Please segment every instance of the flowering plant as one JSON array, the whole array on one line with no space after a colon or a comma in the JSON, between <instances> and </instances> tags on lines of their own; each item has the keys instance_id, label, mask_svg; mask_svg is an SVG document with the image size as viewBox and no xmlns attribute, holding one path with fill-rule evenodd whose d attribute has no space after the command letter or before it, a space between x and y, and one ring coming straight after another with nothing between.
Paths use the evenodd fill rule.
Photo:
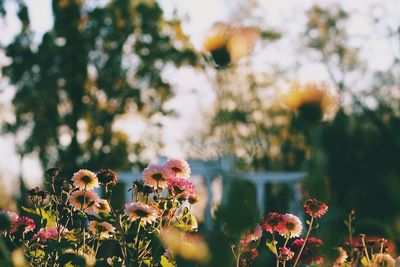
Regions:
<instances>
[{"instance_id":1,"label":"flowering plant","mask_svg":"<svg viewBox=\"0 0 400 267\"><path fill-rule=\"evenodd\" d=\"M250 266L252 262L259 254L258 249L261 247L260 242L265 231L266 235L266 247L275 255L275 267L320 265L338 267L348 267L365 266L374 267L389 266L391 267L400 266L400 256L397 260L393 258L390 252L390 242L382 238L367 237L362 233L357 240L353 235L354 210L351 212L348 218L345 222L349 231L349 238L342 247L336 247L336 257L331 261L326 261L325 256L322 252L322 248L324 244L323 240L310 236L311 232L320 225L315 221L326 214L328 210L328 206L324 203L315 199L307 199L304 204L304 211L310 217L306 222L308 226L304 239L301 235L303 228L302 222L297 216L290 214L281 214L274 212L270 212L263 220L261 224L257 224L254 229L244 234L240 240L238 245L232 245L232 251L236 261L236 266Z\"/></svg>"},{"instance_id":2,"label":"flowering plant","mask_svg":"<svg viewBox=\"0 0 400 267\"><path fill-rule=\"evenodd\" d=\"M199 200L194 190L194 186L188 179L191 173L189 165L184 160L170 159L163 164L151 164L143 171L143 180L135 181L131 189L133 191L132 202L126 204L124 209L114 209L111 200L113 189L118 181L117 174L111 170L101 170L96 173L86 170L79 170L70 178L63 178L59 168L50 169L46 173L50 181L50 191L46 191L36 188L29 191L31 206L22 208L27 216L21 216L9 211L0 211L3 239L11 251L22 250L26 260L33 266L91 266L99 264L106 266L174 266L176 256L195 261L206 261L208 256L208 248L199 236L193 233L197 231L197 220L191 213L191 206ZM104 198L99 197L96 187L103 191Z\"/></svg>"},{"instance_id":3,"label":"flowering plant","mask_svg":"<svg viewBox=\"0 0 400 267\"><path fill-rule=\"evenodd\" d=\"M324 260L320 252L320 248L323 244L322 240L310 236L311 231L316 228L314 220L323 216L328 211L328 206L324 203L314 199L310 199L305 202L304 206L305 212L312 218L307 221L308 229L304 239L300 237L303 229L302 221L297 216L288 213L284 214L280 214L275 212L270 212L264 219L261 225L256 225L255 229L244 235L240 241L240 246L232 246L232 250L237 262L236 266L247 266L258 254L256 249L264 231L268 234L266 245L269 250L275 255L276 263L276 267L283 266L289 263L293 266L297 266L300 264L322 264ZM278 239L280 235L283 244L279 244ZM292 240L290 244L288 242Z\"/></svg>"}]
</instances>

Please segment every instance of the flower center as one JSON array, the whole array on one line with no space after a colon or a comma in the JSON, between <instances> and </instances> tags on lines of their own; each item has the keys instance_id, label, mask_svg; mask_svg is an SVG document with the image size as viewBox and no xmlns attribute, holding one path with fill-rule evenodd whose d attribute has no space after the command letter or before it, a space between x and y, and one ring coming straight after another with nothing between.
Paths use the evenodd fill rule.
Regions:
<instances>
[{"instance_id":1,"label":"flower center","mask_svg":"<svg viewBox=\"0 0 400 267\"><path fill-rule=\"evenodd\" d=\"M105 227L101 225L97 225L97 230L100 232L107 232L108 233L107 227L106 229Z\"/></svg>"},{"instance_id":2,"label":"flower center","mask_svg":"<svg viewBox=\"0 0 400 267\"><path fill-rule=\"evenodd\" d=\"M291 231L292 230L296 229L295 228L295 224L291 222L287 222L286 224L286 228Z\"/></svg>"},{"instance_id":3,"label":"flower center","mask_svg":"<svg viewBox=\"0 0 400 267\"><path fill-rule=\"evenodd\" d=\"M160 181L165 180L162 174L160 173L155 173L157 174L153 174L152 177L154 179L158 181Z\"/></svg>"},{"instance_id":4,"label":"flower center","mask_svg":"<svg viewBox=\"0 0 400 267\"><path fill-rule=\"evenodd\" d=\"M180 168L176 167L172 167L172 170L176 173L181 173L182 171Z\"/></svg>"},{"instance_id":5,"label":"flower center","mask_svg":"<svg viewBox=\"0 0 400 267\"><path fill-rule=\"evenodd\" d=\"M184 188L183 190L182 188L178 186L174 186L174 191L178 194L179 194L184 192Z\"/></svg>"},{"instance_id":6,"label":"flower center","mask_svg":"<svg viewBox=\"0 0 400 267\"><path fill-rule=\"evenodd\" d=\"M276 218L272 218L266 222L272 227L273 227L277 226L280 222L280 219Z\"/></svg>"},{"instance_id":7,"label":"flower center","mask_svg":"<svg viewBox=\"0 0 400 267\"><path fill-rule=\"evenodd\" d=\"M87 203L86 204L88 203L88 199L87 197L83 195L80 195L76 197L77 202L81 203L79 204L83 204Z\"/></svg>"},{"instance_id":8,"label":"flower center","mask_svg":"<svg viewBox=\"0 0 400 267\"><path fill-rule=\"evenodd\" d=\"M144 210L138 209L139 210L135 210L134 212L137 216L142 218L148 216L149 214L150 213Z\"/></svg>"},{"instance_id":9,"label":"flower center","mask_svg":"<svg viewBox=\"0 0 400 267\"><path fill-rule=\"evenodd\" d=\"M313 212L318 212L320 210L320 206L316 203L311 203L309 206L310 210Z\"/></svg>"},{"instance_id":10,"label":"flower center","mask_svg":"<svg viewBox=\"0 0 400 267\"><path fill-rule=\"evenodd\" d=\"M86 175L82 177L81 180L83 183L87 184L91 182L91 178L88 176Z\"/></svg>"}]
</instances>

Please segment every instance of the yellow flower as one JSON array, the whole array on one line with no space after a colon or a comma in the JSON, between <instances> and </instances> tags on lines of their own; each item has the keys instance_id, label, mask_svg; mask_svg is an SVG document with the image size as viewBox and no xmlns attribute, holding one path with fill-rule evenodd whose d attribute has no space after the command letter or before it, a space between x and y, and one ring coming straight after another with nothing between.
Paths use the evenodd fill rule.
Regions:
<instances>
[{"instance_id":1,"label":"yellow flower","mask_svg":"<svg viewBox=\"0 0 400 267\"><path fill-rule=\"evenodd\" d=\"M218 49L220 49L226 47L229 39L231 30L230 26L224 23L218 23L214 24L206 38L203 44L204 49L209 52L212 52Z\"/></svg>"},{"instance_id":2,"label":"yellow flower","mask_svg":"<svg viewBox=\"0 0 400 267\"><path fill-rule=\"evenodd\" d=\"M327 85L323 83L318 85L314 83L310 83L303 85L298 83L294 83L291 87L290 91L283 96L283 104L289 109L306 119L312 121L316 121L329 118L333 116L337 110L339 102L338 96L331 91L329 89Z\"/></svg>"},{"instance_id":3,"label":"yellow flower","mask_svg":"<svg viewBox=\"0 0 400 267\"><path fill-rule=\"evenodd\" d=\"M260 30L254 27L234 27L224 23L215 23L206 37L203 44L204 50L210 54L216 65L223 68L228 66L232 63L236 63L241 58L251 53L257 40L260 36Z\"/></svg>"},{"instance_id":4,"label":"yellow flower","mask_svg":"<svg viewBox=\"0 0 400 267\"><path fill-rule=\"evenodd\" d=\"M96 187L99 187L98 179L95 173L92 172L88 170L82 169L75 173L74 174L72 179L74 182L74 186L78 187L81 189L91 190Z\"/></svg>"},{"instance_id":5,"label":"yellow flower","mask_svg":"<svg viewBox=\"0 0 400 267\"><path fill-rule=\"evenodd\" d=\"M184 233L174 229L162 230L160 235L160 239L165 248L169 251L174 255L178 255L184 259L203 263L208 261L210 256L209 250L207 245L201 237L201 236L193 234L184 234Z\"/></svg>"},{"instance_id":6,"label":"yellow flower","mask_svg":"<svg viewBox=\"0 0 400 267\"><path fill-rule=\"evenodd\" d=\"M115 229L111 224L107 222L102 222L92 221L90 222L89 223L89 230L91 231L93 235L95 235L99 234L100 238L108 238L113 234L115 233Z\"/></svg>"},{"instance_id":7,"label":"yellow flower","mask_svg":"<svg viewBox=\"0 0 400 267\"><path fill-rule=\"evenodd\" d=\"M233 63L237 62L239 59L251 53L254 47L256 42L260 35L259 29L252 27L243 27L233 31L228 43L227 46L231 59Z\"/></svg>"}]
</instances>

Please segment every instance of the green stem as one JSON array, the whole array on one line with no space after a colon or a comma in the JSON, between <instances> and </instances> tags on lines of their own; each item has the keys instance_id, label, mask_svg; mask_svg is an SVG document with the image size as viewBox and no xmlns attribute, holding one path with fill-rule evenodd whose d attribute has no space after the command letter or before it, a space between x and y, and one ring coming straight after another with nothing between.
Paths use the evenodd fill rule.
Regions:
<instances>
[{"instance_id":1,"label":"green stem","mask_svg":"<svg viewBox=\"0 0 400 267\"><path fill-rule=\"evenodd\" d=\"M111 204L110 206L111 214L113 217L113 218L117 223L117 227L119 230L121 234L122 244L121 250L125 265L126 264L128 264L128 255L126 247L126 235L122 224L119 216L117 216ZM109 203L111 203L110 201Z\"/></svg>"},{"instance_id":2,"label":"green stem","mask_svg":"<svg viewBox=\"0 0 400 267\"><path fill-rule=\"evenodd\" d=\"M11 259L10 258L10 254L6 245L4 242L3 238L1 236L0 238L0 250L3 255L3 257L7 260Z\"/></svg>"},{"instance_id":3,"label":"green stem","mask_svg":"<svg viewBox=\"0 0 400 267\"><path fill-rule=\"evenodd\" d=\"M136 235L135 241L135 245L134 247L136 250L137 259L136 259L138 263L139 261L138 257L139 255L139 236L141 221L141 219L139 219L138 224Z\"/></svg>"},{"instance_id":4,"label":"green stem","mask_svg":"<svg viewBox=\"0 0 400 267\"><path fill-rule=\"evenodd\" d=\"M288 234L284 243L283 247L286 247L289 239L290 239L290 233L289 236Z\"/></svg>"},{"instance_id":5,"label":"green stem","mask_svg":"<svg viewBox=\"0 0 400 267\"><path fill-rule=\"evenodd\" d=\"M86 231L84 223L82 224L83 232L83 253L87 252L86 251ZM84 193L83 204L81 204L81 208L84 214L84 210L83 208L86 204L86 186L85 184Z\"/></svg>"},{"instance_id":6,"label":"green stem","mask_svg":"<svg viewBox=\"0 0 400 267\"><path fill-rule=\"evenodd\" d=\"M364 236L362 236L361 239L364 250L364 252L369 266L371 264L370 259L367 248L365 242Z\"/></svg>"},{"instance_id":7,"label":"green stem","mask_svg":"<svg viewBox=\"0 0 400 267\"><path fill-rule=\"evenodd\" d=\"M277 241L275 240L275 236L273 231L272 234L273 245L275 249L276 263L276 267L279 267L279 258L277 246Z\"/></svg>"},{"instance_id":8,"label":"green stem","mask_svg":"<svg viewBox=\"0 0 400 267\"><path fill-rule=\"evenodd\" d=\"M299 260L302 253L304 249L310 234L310 232L311 232L314 219L314 217L311 217L311 219L307 233L305 239L301 248L299 252L293 265L293 267L297 266Z\"/></svg>"},{"instance_id":9,"label":"green stem","mask_svg":"<svg viewBox=\"0 0 400 267\"><path fill-rule=\"evenodd\" d=\"M241 253L239 252L237 253L236 262L236 267L240 267L240 259Z\"/></svg>"}]
</instances>

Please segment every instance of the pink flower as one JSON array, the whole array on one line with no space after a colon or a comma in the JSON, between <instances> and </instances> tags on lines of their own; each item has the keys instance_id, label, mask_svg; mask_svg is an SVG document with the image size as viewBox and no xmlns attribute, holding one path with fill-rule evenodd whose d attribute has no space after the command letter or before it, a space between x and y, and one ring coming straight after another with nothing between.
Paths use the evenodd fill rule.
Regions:
<instances>
[{"instance_id":1,"label":"pink flower","mask_svg":"<svg viewBox=\"0 0 400 267\"><path fill-rule=\"evenodd\" d=\"M169 189L173 191L176 195L183 194L181 195L187 198L189 196L194 193L194 189L195 187L193 183L185 179L179 178L171 178L167 179L167 185Z\"/></svg>"},{"instance_id":2,"label":"pink flower","mask_svg":"<svg viewBox=\"0 0 400 267\"><path fill-rule=\"evenodd\" d=\"M271 211L265 219L263 225L263 229L268 232L271 233L278 230L279 226L281 223L283 219L282 218L283 215L278 213L272 212Z\"/></svg>"},{"instance_id":3,"label":"pink flower","mask_svg":"<svg viewBox=\"0 0 400 267\"><path fill-rule=\"evenodd\" d=\"M322 264L324 263L324 259L321 253L320 249L323 244L323 241L319 239L312 237L310 237L307 241L306 245L303 250L302 254L300 255L300 259L299 263L306 265L317 264ZM301 238L296 240L291 244L291 248L296 255L296 258L305 240Z\"/></svg>"},{"instance_id":4,"label":"pink flower","mask_svg":"<svg viewBox=\"0 0 400 267\"><path fill-rule=\"evenodd\" d=\"M290 237L297 237L301 235L302 229L302 224L299 218L298 217L291 214L285 214L282 216L282 220L279 225L277 230L279 234L285 237L289 236Z\"/></svg>"},{"instance_id":5,"label":"pink flower","mask_svg":"<svg viewBox=\"0 0 400 267\"><path fill-rule=\"evenodd\" d=\"M279 256L280 260L284 261L288 261L292 259L294 255L294 252L291 251L290 248L285 247L281 247L280 249L279 247Z\"/></svg>"},{"instance_id":6,"label":"pink flower","mask_svg":"<svg viewBox=\"0 0 400 267\"><path fill-rule=\"evenodd\" d=\"M241 239L240 243L242 247L247 247L251 242L256 241L260 239L262 235L262 230L261 226L257 224L253 230L252 230L248 233Z\"/></svg>"},{"instance_id":7,"label":"pink flower","mask_svg":"<svg viewBox=\"0 0 400 267\"><path fill-rule=\"evenodd\" d=\"M157 164L150 164L143 172L143 178L145 182L146 185L154 187L164 187L168 178L173 176L171 172L168 169L161 165Z\"/></svg>"},{"instance_id":8,"label":"pink flower","mask_svg":"<svg viewBox=\"0 0 400 267\"><path fill-rule=\"evenodd\" d=\"M23 216L22 217L18 217L16 221L11 224L11 227L9 231L11 233L15 233L21 230L25 233L29 232L34 230L36 226L33 220L27 217Z\"/></svg>"},{"instance_id":9,"label":"pink flower","mask_svg":"<svg viewBox=\"0 0 400 267\"><path fill-rule=\"evenodd\" d=\"M57 240L58 236L57 227L52 226L54 227L50 227L42 228L40 229L37 234L35 234L32 238L33 240L37 240L43 242L44 242L51 239L56 240Z\"/></svg>"},{"instance_id":10,"label":"pink flower","mask_svg":"<svg viewBox=\"0 0 400 267\"><path fill-rule=\"evenodd\" d=\"M173 177L182 178L189 178L191 173L191 170L188 163L184 160L176 159L169 159L164 163L164 167L170 171L173 175Z\"/></svg>"},{"instance_id":11,"label":"pink flower","mask_svg":"<svg viewBox=\"0 0 400 267\"><path fill-rule=\"evenodd\" d=\"M141 221L146 225L146 224L150 224L157 220L158 212L154 207L145 204L140 202L132 202L134 203L126 204L125 207L125 212L128 216L130 220L134 221L139 219Z\"/></svg>"},{"instance_id":12,"label":"pink flower","mask_svg":"<svg viewBox=\"0 0 400 267\"><path fill-rule=\"evenodd\" d=\"M75 207L78 210L80 210L88 212L93 212L94 204L98 202L99 198L96 192L92 191L78 190L73 192L69 195L68 200L71 206Z\"/></svg>"},{"instance_id":13,"label":"pink flower","mask_svg":"<svg viewBox=\"0 0 400 267\"><path fill-rule=\"evenodd\" d=\"M319 218L323 216L328 210L328 206L323 202L319 201L315 199L307 199L304 205L305 212L309 215L313 217L317 217Z\"/></svg>"},{"instance_id":14,"label":"pink flower","mask_svg":"<svg viewBox=\"0 0 400 267\"><path fill-rule=\"evenodd\" d=\"M110 238L115 232L115 227L111 226L113 225L107 222L104 222L90 221L88 227L89 225L89 229L92 233L92 234L101 238Z\"/></svg>"}]
</instances>

